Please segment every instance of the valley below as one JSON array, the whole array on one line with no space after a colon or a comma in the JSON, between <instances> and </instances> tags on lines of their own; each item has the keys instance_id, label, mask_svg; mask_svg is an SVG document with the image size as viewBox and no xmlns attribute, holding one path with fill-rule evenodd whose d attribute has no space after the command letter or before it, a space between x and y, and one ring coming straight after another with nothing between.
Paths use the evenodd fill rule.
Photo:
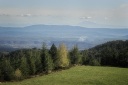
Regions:
<instances>
[{"instance_id":1,"label":"valley below","mask_svg":"<svg viewBox=\"0 0 128 85\"><path fill-rule=\"evenodd\" d=\"M106 42L116 40L127 40L128 38L128 29L121 29L103 28L105 29L97 28L88 28L76 26L60 25L31 25L33 26L19 27L0 27L0 51L13 51L18 49L27 48L40 48L42 47L42 43L44 42L47 44L48 48L54 43L57 47L60 43L64 43L67 45L68 49L70 49L75 45L77 45L78 46L80 50L87 49Z\"/></svg>"}]
</instances>

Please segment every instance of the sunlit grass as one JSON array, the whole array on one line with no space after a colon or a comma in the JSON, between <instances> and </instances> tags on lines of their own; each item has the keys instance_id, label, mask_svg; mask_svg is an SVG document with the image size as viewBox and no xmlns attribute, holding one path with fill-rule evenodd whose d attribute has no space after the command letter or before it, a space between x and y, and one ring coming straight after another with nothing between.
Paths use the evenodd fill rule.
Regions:
<instances>
[{"instance_id":1,"label":"sunlit grass","mask_svg":"<svg viewBox=\"0 0 128 85\"><path fill-rule=\"evenodd\" d=\"M41 76L29 79L24 80L19 82L14 82L0 83L0 85L128 85L128 68L124 68L110 67L101 67L93 66L95 67L91 66L75 66L77 67L73 67L67 70L60 71L58 72L52 73L48 75Z\"/></svg>"}]
</instances>

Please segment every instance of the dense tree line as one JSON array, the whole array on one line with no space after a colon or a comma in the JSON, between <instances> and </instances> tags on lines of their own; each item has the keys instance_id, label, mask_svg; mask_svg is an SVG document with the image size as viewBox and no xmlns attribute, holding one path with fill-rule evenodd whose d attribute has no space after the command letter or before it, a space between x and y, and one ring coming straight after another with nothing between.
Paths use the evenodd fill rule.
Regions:
<instances>
[{"instance_id":1,"label":"dense tree line","mask_svg":"<svg viewBox=\"0 0 128 85\"><path fill-rule=\"evenodd\" d=\"M82 52L85 56L86 60L84 60L83 64L95 65L110 66L126 67L128 67L128 40L124 41L119 40L115 41L108 42L104 44L99 45L93 48L86 50Z\"/></svg>"},{"instance_id":2,"label":"dense tree line","mask_svg":"<svg viewBox=\"0 0 128 85\"><path fill-rule=\"evenodd\" d=\"M96 46L96 47L86 50L84 50L80 51L76 45L70 50L68 50L66 46L63 44L61 44L57 47L53 44L50 49L48 49L46 44L44 43L43 42L42 49L35 49L37 48L31 49L24 49L11 52L7 54L8 53L0 53L0 81L20 80L36 75L43 74L47 74L57 70L70 68L71 66L78 65L87 65L98 66L96 65L111 66L128 67L128 41L111 41L113 42L108 42L104 44Z\"/></svg>"},{"instance_id":3,"label":"dense tree line","mask_svg":"<svg viewBox=\"0 0 128 85\"><path fill-rule=\"evenodd\" d=\"M69 57L67 48L64 44L60 44L60 46L58 48L53 44L50 49L47 49L47 47L45 43L43 43L42 49L24 49L15 51L8 54L2 53L0 53L0 81L4 81L17 80L21 80L29 77L34 75L41 74L45 74L50 73L55 70L65 69L70 67Z\"/></svg>"}]
</instances>

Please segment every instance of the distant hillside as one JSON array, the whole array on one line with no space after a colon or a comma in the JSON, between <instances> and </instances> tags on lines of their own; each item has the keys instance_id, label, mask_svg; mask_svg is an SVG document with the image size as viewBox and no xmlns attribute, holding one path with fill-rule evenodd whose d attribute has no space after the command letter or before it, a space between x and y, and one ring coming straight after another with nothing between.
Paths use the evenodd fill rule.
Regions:
<instances>
[{"instance_id":1,"label":"distant hillside","mask_svg":"<svg viewBox=\"0 0 128 85\"><path fill-rule=\"evenodd\" d=\"M119 29L101 28L88 28L76 26L60 25L31 25L33 26L21 27L0 27L0 45L8 46L14 48L31 48L35 47L39 48L41 47L43 42L45 42L48 44L49 48L52 44L53 43L58 46L58 43L61 43L63 42L68 46L69 50L72 46L73 45L77 44L80 49L87 49L95 46L99 44L101 44L108 41L117 40L127 40L128 38L128 37L126 37L128 34L128 29Z\"/></svg>"},{"instance_id":2,"label":"distant hillside","mask_svg":"<svg viewBox=\"0 0 128 85\"><path fill-rule=\"evenodd\" d=\"M88 57L90 60L88 61L96 60L97 62L98 63L102 65L115 66L128 67L128 40L125 41L117 40L118 41L114 41L108 42L104 44L102 44L90 49L87 51L88 55Z\"/></svg>"},{"instance_id":3,"label":"distant hillside","mask_svg":"<svg viewBox=\"0 0 128 85\"><path fill-rule=\"evenodd\" d=\"M108 48L120 50L124 49L128 49L128 40L124 41L120 40L115 40L117 41L110 41L106 43L100 45L94 46L96 47L89 49L91 50L95 50L102 51L100 50L110 47Z\"/></svg>"}]
</instances>

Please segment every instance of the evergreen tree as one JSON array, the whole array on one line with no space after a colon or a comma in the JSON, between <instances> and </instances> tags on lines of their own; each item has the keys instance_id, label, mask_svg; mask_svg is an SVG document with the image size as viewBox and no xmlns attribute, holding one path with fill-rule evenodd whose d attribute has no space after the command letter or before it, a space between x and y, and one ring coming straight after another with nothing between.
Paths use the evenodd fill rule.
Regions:
<instances>
[{"instance_id":1,"label":"evergreen tree","mask_svg":"<svg viewBox=\"0 0 128 85\"><path fill-rule=\"evenodd\" d=\"M53 66L53 61L49 53L48 52L47 48L45 43L43 43L42 52L41 50L42 54L41 55L43 67L43 71L47 72L48 74L51 70L52 72Z\"/></svg>"},{"instance_id":2,"label":"evergreen tree","mask_svg":"<svg viewBox=\"0 0 128 85\"><path fill-rule=\"evenodd\" d=\"M36 51L36 57L35 61L36 73L38 73L42 72L42 67L41 58L40 54L41 56L40 51Z\"/></svg>"},{"instance_id":3,"label":"evergreen tree","mask_svg":"<svg viewBox=\"0 0 128 85\"><path fill-rule=\"evenodd\" d=\"M21 62L20 69L24 78L28 77L29 73L29 68L26 57L23 56L21 59Z\"/></svg>"},{"instance_id":4,"label":"evergreen tree","mask_svg":"<svg viewBox=\"0 0 128 85\"><path fill-rule=\"evenodd\" d=\"M29 73L30 75L34 75L36 71L35 60L34 50L32 53L32 50L29 50L28 54L30 55L28 57L27 55L27 60L29 67L29 71L30 69Z\"/></svg>"},{"instance_id":5,"label":"evergreen tree","mask_svg":"<svg viewBox=\"0 0 128 85\"><path fill-rule=\"evenodd\" d=\"M11 65L9 60L5 58L3 58L1 64L0 68L1 70L1 74L0 79L3 80L9 81L13 79L14 77L14 70Z\"/></svg>"},{"instance_id":6,"label":"evergreen tree","mask_svg":"<svg viewBox=\"0 0 128 85\"><path fill-rule=\"evenodd\" d=\"M2 80L2 69L0 65L0 80Z\"/></svg>"},{"instance_id":7,"label":"evergreen tree","mask_svg":"<svg viewBox=\"0 0 128 85\"><path fill-rule=\"evenodd\" d=\"M89 63L88 50L84 50L86 51L82 51L82 63L83 65L87 65Z\"/></svg>"},{"instance_id":8,"label":"evergreen tree","mask_svg":"<svg viewBox=\"0 0 128 85\"><path fill-rule=\"evenodd\" d=\"M53 69L53 62L50 55L49 56L48 52L46 52L44 58L44 68L47 73L51 72Z\"/></svg>"},{"instance_id":9,"label":"evergreen tree","mask_svg":"<svg viewBox=\"0 0 128 85\"><path fill-rule=\"evenodd\" d=\"M53 43L49 51L49 53L51 56L54 64L54 68L56 68L55 61L56 63L57 57L57 48Z\"/></svg>"},{"instance_id":10,"label":"evergreen tree","mask_svg":"<svg viewBox=\"0 0 128 85\"><path fill-rule=\"evenodd\" d=\"M75 47L71 50L70 55L71 64L77 64L77 65L82 63L82 58L79 51L77 46L73 46Z\"/></svg>"},{"instance_id":11,"label":"evergreen tree","mask_svg":"<svg viewBox=\"0 0 128 85\"><path fill-rule=\"evenodd\" d=\"M89 64L89 65L94 66L100 66L100 64L97 59L90 59Z\"/></svg>"}]
</instances>

